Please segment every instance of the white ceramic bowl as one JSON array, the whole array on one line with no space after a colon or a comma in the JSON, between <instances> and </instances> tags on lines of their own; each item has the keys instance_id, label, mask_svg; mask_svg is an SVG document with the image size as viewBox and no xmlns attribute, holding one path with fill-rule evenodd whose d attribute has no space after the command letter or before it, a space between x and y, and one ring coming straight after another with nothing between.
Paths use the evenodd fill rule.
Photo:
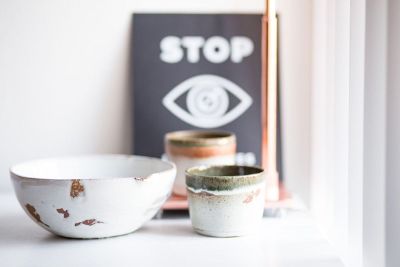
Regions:
<instances>
[{"instance_id":1,"label":"white ceramic bowl","mask_svg":"<svg viewBox=\"0 0 400 267\"><path fill-rule=\"evenodd\" d=\"M171 192L176 173L174 164L153 158L138 156L116 155L96 155L79 157L37 160L16 165L10 168L11 177L18 200L23 208L33 221L48 231L61 236L73 238L100 238L121 235L135 231L154 216L169 196Z\"/></svg>"}]
</instances>

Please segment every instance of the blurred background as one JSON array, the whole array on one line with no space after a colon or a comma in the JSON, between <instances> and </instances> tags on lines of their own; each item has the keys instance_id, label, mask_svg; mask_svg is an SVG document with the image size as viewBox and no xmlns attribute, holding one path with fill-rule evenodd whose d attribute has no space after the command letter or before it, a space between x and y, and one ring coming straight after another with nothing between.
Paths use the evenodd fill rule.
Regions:
<instances>
[{"instance_id":1,"label":"blurred background","mask_svg":"<svg viewBox=\"0 0 400 267\"><path fill-rule=\"evenodd\" d=\"M399 266L400 225L400 163L400 130L398 117L400 106L400 54L398 50L400 43L399 25L400 2L395 0L277 0L277 11L280 19L279 40L279 79L281 135L281 174L288 190L300 198L310 210L317 224L348 266ZM201 1L173 0L169 1L155 0L50 1L0 0L0 192L12 192L8 169L14 163L35 158L96 153L132 153L133 136L131 87L129 83L132 16L135 12L239 13L261 13L264 9L264 0L205 0Z\"/></svg>"},{"instance_id":2,"label":"blurred background","mask_svg":"<svg viewBox=\"0 0 400 267\"><path fill-rule=\"evenodd\" d=\"M36 158L94 153L131 153L133 137L131 88L129 84L132 13L137 12L252 13L263 13L264 1L253 0L241 1L237 0L171 1L166 6L165 1L148 0L144 1L111 0L99 1L2 1L0 12L0 191L11 191L8 169L13 163ZM312 28L311 0L278 0L277 7L280 18L280 56L282 136L283 173L289 188L296 191L307 202L309 198L309 175L311 52Z\"/></svg>"}]
</instances>

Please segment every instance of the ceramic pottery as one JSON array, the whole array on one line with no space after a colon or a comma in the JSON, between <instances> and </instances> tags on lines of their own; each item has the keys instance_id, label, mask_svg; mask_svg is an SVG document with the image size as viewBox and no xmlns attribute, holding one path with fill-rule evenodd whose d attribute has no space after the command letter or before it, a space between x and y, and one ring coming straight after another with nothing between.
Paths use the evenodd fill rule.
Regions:
<instances>
[{"instance_id":1,"label":"ceramic pottery","mask_svg":"<svg viewBox=\"0 0 400 267\"><path fill-rule=\"evenodd\" d=\"M22 207L31 219L40 226L48 231L61 236L73 238L102 238L126 234L136 230L153 217L169 196L171 192L176 172L174 164L148 157L117 155L98 155L80 157L40 160L19 164L11 167L10 172L16 195Z\"/></svg>"},{"instance_id":2,"label":"ceramic pottery","mask_svg":"<svg viewBox=\"0 0 400 267\"><path fill-rule=\"evenodd\" d=\"M209 167L201 166L191 168L186 171L186 180L189 204L189 211L193 229L200 234L215 237L228 237L241 236L255 231L263 215L265 195L265 175L263 169L257 167L243 166L211 166Z\"/></svg>"},{"instance_id":3,"label":"ceramic pottery","mask_svg":"<svg viewBox=\"0 0 400 267\"><path fill-rule=\"evenodd\" d=\"M199 131L179 131L166 134L165 139L165 148L168 159L176 164L177 170L177 177L173 189L173 193L180 195L186 195L185 174L185 170L193 166L206 165L230 165L235 164L236 144L236 138L234 134L229 132Z\"/></svg>"}]
</instances>

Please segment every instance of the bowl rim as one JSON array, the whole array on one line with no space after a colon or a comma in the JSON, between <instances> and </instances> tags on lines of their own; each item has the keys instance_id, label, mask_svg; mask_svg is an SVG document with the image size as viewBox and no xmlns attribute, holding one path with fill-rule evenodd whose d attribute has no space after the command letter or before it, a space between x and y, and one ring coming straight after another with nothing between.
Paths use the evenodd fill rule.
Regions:
<instances>
[{"instance_id":1,"label":"bowl rim","mask_svg":"<svg viewBox=\"0 0 400 267\"><path fill-rule=\"evenodd\" d=\"M166 174L175 170L176 170L176 165L172 162L164 160L159 158L139 155L125 154L83 154L81 155L70 156L52 157L42 158L25 161L12 165L9 169L11 179L22 179L46 181L63 181L84 180L82 181L94 180L98 181L103 180L130 179L141 180L146 180L156 174ZM166 165L167 169L160 171L156 171L146 176L118 176L96 177L92 177L88 178L84 177L58 178L31 177L24 175L19 174L15 169L23 165L28 164L34 164L39 162L48 161L53 161L75 159L79 159L79 158L83 159L88 158L120 158L143 159L147 159L147 160L160 162Z\"/></svg>"}]
</instances>

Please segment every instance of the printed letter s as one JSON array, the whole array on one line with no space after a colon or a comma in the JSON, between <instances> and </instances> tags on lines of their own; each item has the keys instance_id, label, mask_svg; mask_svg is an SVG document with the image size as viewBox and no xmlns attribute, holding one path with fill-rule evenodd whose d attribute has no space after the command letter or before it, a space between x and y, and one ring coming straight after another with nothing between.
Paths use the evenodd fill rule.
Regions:
<instances>
[{"instance_id":1,"label":"printed letter s","mask_svg":"<svg viewBox=\"0 0 400 267\"><path fill-rule=\"evenodd\" d=\"M166 36L161 40L160 45L161 52L160 55L160 59L165 62L167 63L171 63L171 64L179 62L183 57L184 55L181 47L180 46L180 38L179 38L175 36Z\"/></svg>"}]
</instances>

